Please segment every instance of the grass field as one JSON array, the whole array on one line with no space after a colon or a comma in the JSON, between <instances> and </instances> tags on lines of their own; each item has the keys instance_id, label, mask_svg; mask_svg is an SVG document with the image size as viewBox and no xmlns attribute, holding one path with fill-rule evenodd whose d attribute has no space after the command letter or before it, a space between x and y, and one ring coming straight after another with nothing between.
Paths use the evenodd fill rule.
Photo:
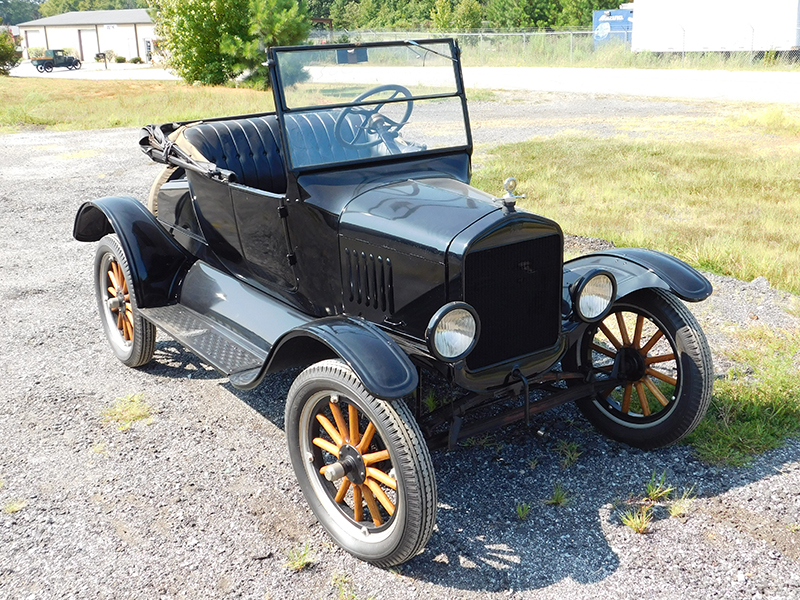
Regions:
<instances>
[{"instance_id":1,"label":"grass field","mask_svg":"<svg viewBox=\"0 0 800 600\"><path fill-rule=\"evenodd\" d=\"M792 133L797 142L757 146L748 141L671 141L622 138L602 139L566 135L544 138L490 150L486 167L475 174L474 184L488 190L507 173L516 173L520 190L528 195L522 206L558 221L567 233L609 239L619 246L642 246L667 251L700 268L749 281L758 276L764 276L776 287L800 293L800 186L800 135Z\"/></svg>"},{"instance_id":2,"label":"grass field","mask_svg":"<svg viewBox=\"0 0 800 600\"><path fill-rule=\"evenodd\" d=\"M256 113L273 110L272 93L243 89L190 86L177 82L60 80L55 79L0 78L0 97L4 98L0 110L0 131L7 131L26 126L44 127L52 130L96 129L114 127L136 127L151 123L188 120L206 117Z\"/></svg>"}]
</instances>

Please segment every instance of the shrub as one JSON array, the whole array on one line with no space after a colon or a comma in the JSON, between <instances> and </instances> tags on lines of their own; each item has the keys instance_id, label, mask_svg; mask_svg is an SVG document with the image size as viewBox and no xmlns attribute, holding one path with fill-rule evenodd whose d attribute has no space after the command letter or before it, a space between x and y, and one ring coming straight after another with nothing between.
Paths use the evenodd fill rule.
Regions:
<instances>
[{"instance_id":1,"label":"shrub","mask_svg":"<svg viewBox=\"0 0 800 600\"><path fill-rule=\"evenodd\" d=\"M109 49L102 52L106 55L106 60L110 61L114 61L115 57L117 56L115 51Z\"/></svg>"},{"instance_id":2,"label":"shrub","mask_svg":"<svg viewBox=\"0 0 800 600\"><path fill-rule=\"evenodd\" d=\"M118 63L123 63L127 62L125 57L121 56L116 56L115 58L115 62Z\"/></svg>"},{"instance_id":3,"label":"shrub","mask_svg":"<svg viewBox=\"0 0 800 600\"><path fill-rule=\"evenodd\" d=\"M17 54L16 47L16 42L13 36L7 31L3 31L0 35L0 75L9 76L10 70L18 65L21 59Z\"/></svg>"},{"instance_id":4,"label":"shrub","mask_svg":"<svg viewBox=\"0 0 800 600\"><path fill-rule=\"evenodd\" d=\"M45 55L45 47L29 47L28 50L28 55L30 59L37 58L43 58Z\"/></svg>"},{"instance_id":5,"label":"shrub","mask_svg":"<svg viewBox=\"0 0 800 600\"><path fill-rule=\"evenodd\" d=\"M140 64L143 62L141 58L137 56L134 56L129 62L133 64Z\"/></svg>"}]
</instances>

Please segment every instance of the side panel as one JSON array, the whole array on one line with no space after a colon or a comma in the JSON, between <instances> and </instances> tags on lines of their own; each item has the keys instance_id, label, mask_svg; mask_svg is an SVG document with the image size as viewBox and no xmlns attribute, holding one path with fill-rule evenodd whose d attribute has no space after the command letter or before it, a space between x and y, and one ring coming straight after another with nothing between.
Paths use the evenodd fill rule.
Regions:
<instances>
[{"instance_id":1,"label":"side panel","mask_svg":"<svg viewBox=\"0 0 800 600\"><path fill-rule=\"evenodd\" d=\"M174 303L178 300L179 283L194 260L158 223L155 217L138 201L129 197L108 197L83 204L79 209L75 219L73 235L78 241L97 241L107 234L115 232L119 238L129 264L139 308L158 307Z\"/></svg>"}]
</instances>

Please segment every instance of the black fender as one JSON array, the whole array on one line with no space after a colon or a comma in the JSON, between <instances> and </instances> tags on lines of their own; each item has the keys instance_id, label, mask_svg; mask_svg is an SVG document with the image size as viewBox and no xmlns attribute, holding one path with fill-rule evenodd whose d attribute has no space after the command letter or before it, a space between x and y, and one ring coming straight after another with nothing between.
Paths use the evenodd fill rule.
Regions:
<instances>
[{"instance_id":1,"label":"black fender","mask_svg":"<svg viewBox=\"0 0 800 600\"><path fill-rule=\"evenodd\" d=\"M573 259L564 263L565 301L571 303L567 289L577 279L593 269L603 269L612 273L617 281L617 299L641 289L654 288L667 290L683 300L690 302L699 302L709 297L713 290L711 283L698 271L678 258L662 252L638 248L626 248L598 252Z\"/></svg>"},{"instance_id":2,"label":"black fender","mask_svg":"<svg viewBox=\"0 0 800 600\"><path fill-rule=\"evenodd\" d=\"M107 234L116 233L128 261L139 308L161 307L178 301L179 283L195 259L180 246L157 221L154 215L135 199L130 197L107 197L85 203L79 208L74 223L73 236L77 241L90 242L98 241Z\"/></svg>"},{"instance_id":3,"label":"black fender","mask_svg":"<svg viewBox=\"0 0 800 600\"><path fill-rule=\"evenodd\" d=\"M341 358L350 366L370 393L379 398L391 400L406 396L416 389L418 381L418 371L408 356L392 338L372 323L359 318L344 316L334 316L310 321L287 332L274 344L261 373L248 385L239 387L255 387L266 374L294 366L303 365L329 358Z\"/></svg>"}]
</instances>

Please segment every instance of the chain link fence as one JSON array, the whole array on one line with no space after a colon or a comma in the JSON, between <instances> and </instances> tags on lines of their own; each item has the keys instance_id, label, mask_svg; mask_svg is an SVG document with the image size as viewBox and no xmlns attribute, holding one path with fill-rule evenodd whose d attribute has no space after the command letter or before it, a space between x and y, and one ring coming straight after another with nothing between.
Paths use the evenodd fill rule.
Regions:
<instances>
[{"instance_id":1,"label":"chain link fence","mask_svg":"<svg viewBox=\"0 0 800 600\"><path fill-rule=\"evenodd\" d=\"M450 37L457 39L463 51L463 65L468 66L504 66L642 68L732 69L762 70L767 69L800 70L800 48L782 51L772 50L758 50L746 44L737 49L721 51L694 51L683 49L680 37L674 48L667 52L631 51L631 31L611 32L599 40L590 29L538 29L513 31L477 30L462 32L422 31L381 31L363 29L331 31L316 30L312 32L313 43L348 42L370 42L374 41Z\"/></svg>"}]
</instances>

